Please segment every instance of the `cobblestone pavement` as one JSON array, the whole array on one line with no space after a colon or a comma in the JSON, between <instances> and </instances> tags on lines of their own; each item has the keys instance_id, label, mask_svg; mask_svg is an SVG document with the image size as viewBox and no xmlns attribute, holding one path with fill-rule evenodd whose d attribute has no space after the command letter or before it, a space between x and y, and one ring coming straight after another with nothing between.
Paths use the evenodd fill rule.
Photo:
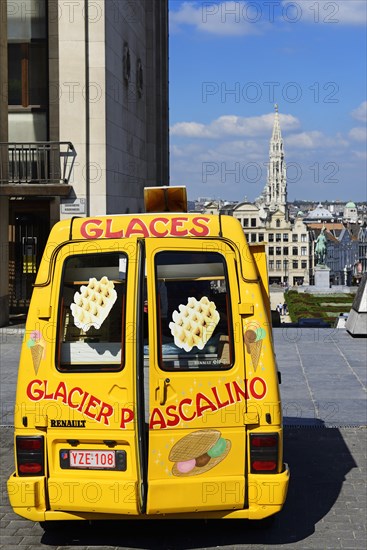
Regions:
<instances>
[{"instance_id":1,"label":"cobblestone pavement","mask_svg":"<svg viewBox=\"0 0 367 550\"><path fill-rule=\"evenodd\" d=\"M273 547L295 549L363 549L367 547L366 524L366 474L367 460L366 437L366 361L367 339L352 339L345 330L329 329L275 329L274 334L278 365L282 375L282 390L285 431L284 454L291 468L291 482L285 507L269 529L261 529L247 521L146 521L82 523L73 523L57 533L47 535L39 525L16 516L10 508L6 493L6 479L13 469L12 415L19 348L23 335L22 328L0 329L0 389L2 401L0 434L1 494L1 549L34 550L44 547L57 550L170 549L267 549Z\"/></svg>"}]
</instances>

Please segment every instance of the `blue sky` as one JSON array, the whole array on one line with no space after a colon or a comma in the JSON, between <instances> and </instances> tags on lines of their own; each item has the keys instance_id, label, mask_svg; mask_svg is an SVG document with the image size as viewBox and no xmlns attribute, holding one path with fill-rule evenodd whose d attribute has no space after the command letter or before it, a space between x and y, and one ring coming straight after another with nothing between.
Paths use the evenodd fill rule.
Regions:
<instances>
[{"instance_id":1,"label":"blue sky","mask_svg":"<svg viewBox=\"0 0 367 550\"><path fill-rule=\"evenodd\" d=\"M288 199L366 201L366 111L366 0L318 0L190 1L170 0L170 143L171 185L187 185L189 200L202 197L253 201L261 192L266 182L269 146L274 116L274 103L278 103L287 164Z\"/></svg>"}]
</instances>

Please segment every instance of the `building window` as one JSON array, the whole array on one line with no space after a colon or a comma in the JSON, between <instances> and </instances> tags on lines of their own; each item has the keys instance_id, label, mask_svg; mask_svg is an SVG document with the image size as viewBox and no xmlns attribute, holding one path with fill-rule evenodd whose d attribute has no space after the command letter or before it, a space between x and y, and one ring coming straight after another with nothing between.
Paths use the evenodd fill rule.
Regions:
<instances>
[{"instance_id":1,"label":"building window","mask_svg":"<svg viewBox=\"0 0 367 550\"><path fill-rule=\"evenodd\" d=\"M251 218L251 227L256 227L256 218Z\"/></svg>"},{"instance_id":2,"label":"building window","mask_svg":"<svg viewBox=\"0 0 367 550\"><path fill-rule=\"evenodd\" d=\"M294 256L298 256L298 247L292 247L292 255Z\"/></svg>"},{"instance_id":3,"label":"building window","mask_svg":"<svg viewBox=\"0 0 367 550\"><path fill-rule=\"evenodd\" d=\"M252 243L256 242L257 238L257 234L256 233L252 233L251 236L251 241Z\"/></svg>"},{"instance_id":4,"label":"building window","mask_svg":"<svg viewBox=\"0 0 367 550\"><path fill-rule=\"evenodd\" d=\"M293 234L292 237L292 242L298 242L298 238L297 234Z\"/></svg>"},{"instance_id":5,"label":"building window","mask_svg":"<svg viewBox=\"0 0 367 550\"><path fill-rule=\"evenodd\" d=\"M280 226L280 221L278 218L276 221L276 227L279 228Z\"/></svg>"},{"instance_id":6,"label":"building window","mask_svg":"<svg viewBox=\"0 0 367 550\"><path fill-rule=\"evenodd\" d=\"M289 253L289 249L288 247L284 247L283 250L283 255L288 255Z\"/></svg>"},{"instance_id":7,"label":"building window","mask_svg":"<svg viewBox=\"0 0 367 550\"><path fill-rule=\"evenodd\" d=\"M279 271L281 270L281 262L280 260L276 260L276 270Z\"/></svg>"},{"instance_id":8,"label":"building window","mask_svg":"<svg viewBox=\"0 0 367 550\"><path fill-rule=\"evenodd\" d=\"M137 61L136 75L136 79L137 95L141 98L143 94L143 87L144 83L143 74L143 66L140 57Z\"/></svg>"},{"instance_id":9,"label":"building window","mask_svg":"<svg viewBox=\"0 0 367 550\"><path fill-rule=\"evenodd\" d=\"M264 240L264 233L259 233L258 238L259 242L263 242Z\"/></svg>"},{"instance_id":10,"label":"building window","mask_svg":"<svg viewBox=\"0 0 367 550\"><path fill-rule=\"evenodd\" d=\"M274 269L274 260L269 260L269 271L273 271Z\"/></svg>"},{"instance_id":11,"label":"building window","mask_svg":"<svg viewBox=\"0 0 367 550\"><path fill-rule=\"evenodd\" d=\"M274 247L269 247L269 255L274 255Z\"/></svg>"},{"instance_id":12,"label":"building window","mask_svg":"<svg viewBox=\"0 0 367 550\"><path fill-rule=\"evenodd\" d=\"M125 82L126 86L129 83L131 74L131 61L130 50L128 45L126 41L123 46L123 78Z\"/></svg>"},{"instance_id":13,"label":"building window","mask_svg":"<svg viewBox=\"0 0 367 550\"><path fill-rule=\"evenodd\" d=\"M293 269L298 269L298 261L294 260L293 259L292 264Z\"/></svg>"},{"instance_id":14,"label":"building window","mask_svg":"<svg viewBox=\"0 0 367 550\"><path fill-rule=\"evenodd\" d=\"M289 235L287 233L283 233L283 242L288 242L289 238Z\"/></svg>"},{"instance_id":15,"label":"building window","mask_svg":"<svg viewBox=\"0 0 367 550\"><path fill-rule=\"evenodd\" d=\"M306 256L307 254L307 248L305 247L301 247L301 256Z\"/></svg>"},{"instance_id":16,"label":"building window","mask_svg":"<svg viewBox=\"0 0 367 550\"><path fill-rule=\"evenodd\" d=\"M243 227L247 227L249 226L249 222L248 218L244 218L243 221Z\"/></svg>"},{"instance_id":17,"label":"building window","mask_svg":"<svg viewBox=\"0 0 367 550\"><path fill-rule=\"evenodd\" d=\"M9 73L8 88L9 92L8 99L8 104L14 106L20 106L24 108L32 106L40 108L47 105L48 86L47 67L47 44L45 43L10 43L8 46L8 61Z\"/></svg>"},{"instance_id":18,"label":"building window","mask_svg":"<svg viewBox=\"0 0 367 550\"><path fill-rule=\"evenodd\" d=\"M280 233L276 233L276 242L281 242L281 235Z\"/></svg>"},{"instance_id":19,"label":"building window","mask_svg":"<svg viewBox=\"0 0 367 550\"><path fill-rule=\"evenodd\" d=\"M307 234L301 234L301 242L307 242Z\"/></svg>"},{"instance_id":20,"label":"building window","mask_svg":"<svg viewBox=\"0 0 367 550\"><path fill-rule=\"evenodd\" d=\"M302 260L301 263L301 267L302 269L306 269L307 267L307 262L306 260Z\"/></svg>"},{"instance_id":21,"label":"building window","mask_svg":"<svg viewBox=\"0 0 367 550\"><path fill-rule=\"evenodd\" d=\"M273 233L269 233L268 238L269 242L274 242L274 235Z\"/></svg>"},{"instance_id":22,"label":"building window","mask_svg":"<svg viewBox=\"0 0 367 550\"><path fill-rule=\"evenodd\" d=\"M288 269L288 264L289 264L288 260L283 260L283 267L285 271Z\"/></svg>"},{"instance_id":23,"label":"building window","mask_svg":"<svg viewBox=\"0 0 367 550\"><path fill-rule=\"evenodd\" d=\"M281 247L276 247L276 253L277 257L279 255L281 255L281 251L282 251Z\"/></svg>"}]
</instances>

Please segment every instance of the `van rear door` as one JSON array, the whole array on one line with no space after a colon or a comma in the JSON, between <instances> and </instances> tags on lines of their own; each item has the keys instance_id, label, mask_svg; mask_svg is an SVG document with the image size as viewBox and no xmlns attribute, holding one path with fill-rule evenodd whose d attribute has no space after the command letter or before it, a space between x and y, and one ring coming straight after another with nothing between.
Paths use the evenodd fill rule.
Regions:
<instances>
[{"instance_id":1,"label":"van rear door","mask_svg":"<svg viewBox=\"0 0 367 550\"><path fill-rule=\"evenodd\" d=\"M147 316L149 327L149 338L145 342L145 369L149 382L149 430L147 514L241 509L245 506L246 444L246 432L244 422L247 396L243 342L239 312L239 289L234 249L219 239L210 240L170 238L158 239L146 238L147 292Z\"/></svg>"},{"instance_id":2,"label":"van rear door","mask_svg":"<svg viewBox=\"0 0 367 550\"><path fill-rule=\"evenodd\" d=\"M52 367L46 375L38 373L39 380L34 383L33 390L42 391L43 418L46 418L48 471L47 485L50 510L129 514L138 515L144 506L142 485L140 436L137 423L136 336L137 243L131 240L108 240L74 242L59 249L53 269L52 311L57 311L55 338L46 345Z\"/></svg>"}]
</instances>

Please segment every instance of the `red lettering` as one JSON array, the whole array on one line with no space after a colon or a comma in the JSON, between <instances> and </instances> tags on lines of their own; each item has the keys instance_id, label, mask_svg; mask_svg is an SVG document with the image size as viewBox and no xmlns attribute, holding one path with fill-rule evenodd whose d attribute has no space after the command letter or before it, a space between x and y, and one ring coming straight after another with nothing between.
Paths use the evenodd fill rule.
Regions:
<instances>
[{"instance_id":1,"label":"red lettering","mask_svg":"<svg viewBox=\"0 0 367 550\"><path fill-rule=\"evenodd\" d=\"M218 391L216 387L212 387L211 389L215 398L218 409L220 409L229 405L229 401L221 402L219 397L218 395Z\"/></svg>"},{"instance_id":2,"label":"red lettering","mask_svg":"<svg viewBox=\"0 0 367 550\"><path fill-rule=\"evenodd\" d=\"M66 386L64 382L60 382L54 394L53 399L56 400L57 400L60 396L63 403L67 404L67 390Z\"/></svg>"},{"instance_id":3,"label":"red lettering","mask_svg":"<svg viewBox=\"0 0 367 550\"><path fill-rule=\"evenodd\" d=\"M262 378L258 377L254 377L250 382L249 388L250 392L251 395L256 399L262 399L266 395L267 389L266 383ZM262 393L257 393L257 391L255 391L255 385L257 381L262 387Z\"/></svg>"},{"instance_id":4,"label":"red lettering","mask_svg":"<svg viewBox=\"0 0 367 550\"><path fill-rule=\"evenodd\" d=\"M167 426L172 427L179 425L180 419L178 415L175 411L176 411L176 406L174 405L169 405L166 409L166 416L172 420L167 420Z\"/></svg>"},{"instance_id":5,"label":"red lettering","mask_svg":"<svg viewBox=\"0 0 367 550\"><path fill-rule=\"evenodd\" d=\"M185 415L185 414L183 411L183 407L185 404L190 405L192 405L192 399L186 398L179 403L179 414L181 418L185 421L190 421L194 419L196 415L196 413L194 412L191 417Z\"/></svg>"},{"instance_id":6,"label":"red lettering","mask_svg":"<svg viewBox=\"0 0 367 550\"><path fill-rule=\"evenodd\" d=\"M79 387L75 387L71 389L68 398L68 403L69 407L73 408L77 408L79 404L75 404L72 402L72 398L73 394L77 392L80 396L83 395L83 390Z\"/></svg>"},{"instance_id":7,"label":"red lettering","mask_svg":"<svg viewBox=\"0 0 367 550\"><path fill-rule=\"evenodd\" d=\"M47 394L47 388L48 382L47 380L43 380L45 389L43 398L46 399L50 399L50 400L54 399L54 393Z\"/></svg>"},{"instance_id":8,"label":"red lettering","mask_svg":"<svg viewBox=\"0 0 367 550\"><path fill-rule=\"evenodd\" d=\"M133 218L129 223L127 228L126 231L126 238L128 238L132 235L135 234L140 235L144 237L149 237L149 233L148 230L143 221L137 218Z\"/></svg>"},{"instance_id":9,"label":"red lettering","mask_svg":"<svg viewBox=\"0 0 367 550\"><path fill-rule=\"evenodd\" d=\"M78 408L76 409L80 412L81 412L83 407L86 400L89 395L89 392L85 392L82 400Z\"/></svg>"},{"instance_id":10,"label":"red lettering","mask_svg":"<svg viewBox=\"0 0 367 550\"><path fill-rule=\"evenodd\" d=\"M123 232L122 230L114 232L112 231L111 227L113 220L114 219L108 218L106 221L106 230L105 237L108 238L119 238L123 237Z\"/></svg>"},{"instance_id":11,"label":"red lettering","mask_svg":"<svg viewBox=\"0 0 367 550\"><path fill-rule=\"evenodd\" d=\"M89 452L88 451L85 455L85 463L86 465L90 465L91 463L91 456Z\"/></svg>"},{"instance_id":12,"label":"red lettering","mask_svg":"<svg viewBox=\"0 0 367 550\"><path fill-rule=\"evenodd\" d=\"M194 225L200 229L201 229L201 231L195 230L197 229L191 229L189 233L195 236L207 236L210 232L209 227L199 222L202 221L207 223L209 222L209 218L205 217L196 217L192 219L193 225Z\"/></svg>"},{"instance_id":13,"label":"red lettering","mask_svg":"<svg viewBox=\"0 0 367 550\"><path fill-rule=\"evenodd\" d=\"M37 385L41 386L42 384L42 380L36 379L30 382L27 387L26 392L27 395L29 399L33 401L37 401L42 399L44 395L44 391L42 389L38 388L33 388L33 386L37 384Z\"/></svg>"},{"instance_id":14,"label":"red lettering","mask_svg":"<svg viewBox=\"0 0 367 550\"><path fill-rule=\"evenodd\" d=\"M235 400L236 402L240 402L241 400L241 395L246 401L248 398L247 383L247 379L244 380L245 384L245 390L242 389L236 381L233 381L233 385L235 392Z\"/></svg>"},{"instance_id":15,"label":"red lettering","mask_svg":"<svg viewBox=\"0 0 367 550\"><path fill-rule=\"evenodd\" d=\"M156 425L161 429L167 428L166 427L166 423L164 417L162 413L159 408L154 408L152 412L150 422L149 429L153 429ZM156 417L158 418L156 420L155 416Z\"/></svg>"},{"instance_id":16,"label":"red lettering","mask_svg":"<svg viewBox=\"0 0 367 550\"><path fill-rule=\"evenodd\" d=\"M155 226L156 226L156 223L160 222L164 224L167 224L169 220L167 218L159 217L152 220L149 227L150 233L155 237L165 237L169 232L166 228L166 230L162 232L158 232L158 231Z\"/></svg>"},{"instance_id":17,"label":"red lettering","mask_svg":"<svg viewBox=\"0 0 367 550\"><path fill-rule=\"evenodd\" d=\"M101 422L101 418L103 417L103 421L105 425L109 425L109 422L108 417L110 417L113 413L113 408L110 404L103 402L102 405L100 412L96 419L96 421Z\"/></svg>"},{"instance_id":18,"label":"red lettering","mask_svg":"<svg viewBox=\"0 0 367 550\"><path fill-rule=\"evenodd\" d=\"M131 422L134 418L134 411L128 408L122 408L121 413L121 417L120 428L125 429L127 423Z\"/></svg>"},{"instance_id":19,"label":"red lettering","mask_svg":"<svg viewBox=\"0 0 367 550\"><path fill-rule=\"evenodd\" d=\"M197 417L201 417L202 416L204 411L209 410L213 411L213 412L217 411L217 408L213 402L207 397L203 394L199 392L196 396L196 403ZM201 404L201 400L207 404L203 405Z\"/></svg>"},{"instance_id":20,"label":"red lettering","mask_svg":"<svg viewBox=\"0 0 367 550\"><path fill-rule=\"evenodd\" d=\"M82 223L80 230L82 236L87 239L100 238L103 234L103 229L98 229L93 226L98 226L97 227L101 225L102 221L97 219L92 219L86 221ZM92 226L89 230L89 233L88 230L88 226Z\"/></svg>"},{"instance_id":21,"label":"red lettering","mask_svg":"<svg viewBox=\"0 0 367 550\"><path fill-rule=\"evenodd\" d=\"M90 410L92 407L96 407L96 405L100 405L101 403L101 401L97 398L95 396L91 395L88 403L84 411L84 414L90 418L94 419L96 415L96 413L91 413Z\"/></svg>"},{"instance_id":22,"label":"red lettering","mask_svg":"<svg viewBox=\"0 0 367 550\"><path fill-rule=\"evenodd\" d=\"M172 218L171 233L171 235L179 237L180 236L187 236L188 234L188 230L186 229L179 231L179 229L184 224L182 223L187 222L188 218L186 217L175 217L177 218Z\"/></svg>"},{"instance_id":23,"label":"red lettering","mask_svg":"<svg viewBox=\"0 0 367 550\"><path fill-rule=\"evenodd\" d=\"M230 400L229 403L232 404L234 403L234 399L232 395L231 390L230 384L229 382L225 384L225 386L227 390Z\"/></svg>"}]
</instances>

